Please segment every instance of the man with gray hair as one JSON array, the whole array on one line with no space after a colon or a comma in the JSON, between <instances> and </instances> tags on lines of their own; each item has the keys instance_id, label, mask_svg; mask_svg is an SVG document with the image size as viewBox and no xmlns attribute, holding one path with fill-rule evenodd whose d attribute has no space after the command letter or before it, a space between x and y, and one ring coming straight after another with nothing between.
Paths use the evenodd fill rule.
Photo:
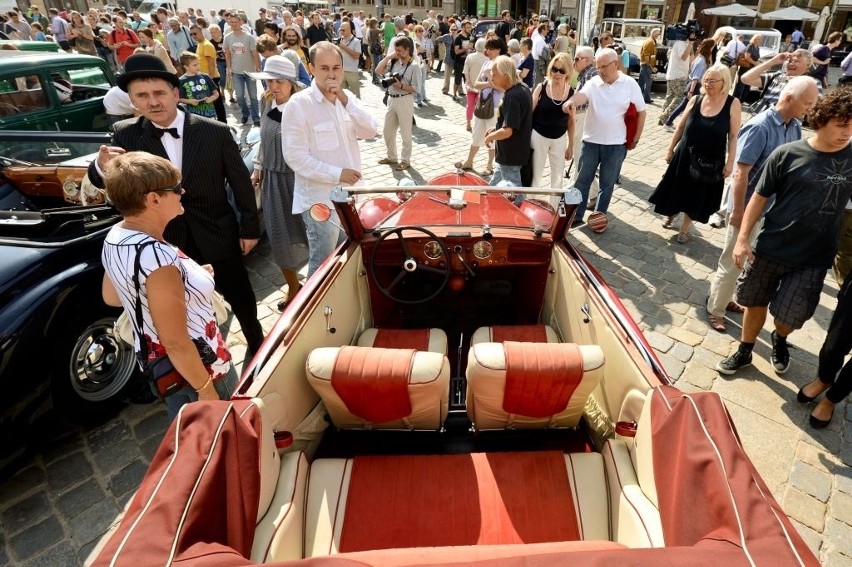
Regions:
<instances>
[{"instance_id":1,"label":"man with gray hair","mask_svg":"<svg viewBox=\"0 0 852 567\"><path fill-rule=\"evenodd\" d=\"M627 151L636 147L644 127L646 105L637 82L619 71L617 67L619 56L613 49L603 48L598 51L594 61L599 75L590 80L563 105L566 110L588 102L576 188L581 192L583 198L576 211L575 224L582 224L591 184L599 167L600 194L595 205L595 211L589 218L591 228L596 232L603 232L606 228L606 214L615 183L619 176ZM629 140L625 117L632 103L637 113L635 133L631 132Z\"/></svg>"},{"instance_id":2,"label":"man with gray hair","mask_svg":"<svg viewBox=\"0 0 852 567\"><path fill-rule=\"evenodd\" d=\"M490 185L496 185L501 181L509 181L516 187L522 186L521 175L521 168L529 161L532 130L532 99L530 90L523 84L516 70L514 62L508 56L502 55L494 59L491 69L491 81L495 88L504 92L502 100L499 106L496 127L487 131L484 141L487 147L497 146L494 173L490 181Z\"/></svg>"},{"instance_id":3,"label":"man with gray hair","mask_svg":"<svg viewBox=\"0 0 852 567\"><path fill-rule=\"evenodd\" d=\"M182 74L182 66L179 59L183 52L191 49L195 44L187 27L181 24L178 18L171 17L166 21L170 29L166 35L166 38L171 59L176 68L180 71L179 75Z\"/></svg>"},{"instance_id":4,"label":"man with gray hair","mask_svg":"<svg viewBox=\"0 0 852 567\"><path fill-rule=\"evenodd\" d=\"M792 52L783 52L764 62L759 63L742 75L739 79L743 84L761 89L762 93L761 99L756 105L753 112L760 112L775 104L778 100L781 92L790 79L804 75L810 67L812 62L811 53L805 49L798 49ZM813 79L821 95L822 89L821 82L817 79ZM769 70L778 65L783 65L780 71L770 72Z\"/></svg>"},{"instance_id":5,"label":"man with gray hair","mask_svg":"<svg viewBox=\"0 0 852 567\"><path fill-rule=\"evenodd\" d=\"M799 140L801 136L801 120L818 98L818 90L815 82L809 77L800 76L789 80L780 92L778 100L773 106L751 118L740 130L737 141L736 162L726 205L726 235L724 248L719 258L717 269L712 278L707 302L708 322L711 328L719 332L726 332L725 311L738 312L742 310L733 300L737 278L741 272L734 265L732 254L746 206L753 193L764 163L771 153L780 145ZM756 222L748 239L753 247L762 223Z\"/></svg>"}]
</instances>

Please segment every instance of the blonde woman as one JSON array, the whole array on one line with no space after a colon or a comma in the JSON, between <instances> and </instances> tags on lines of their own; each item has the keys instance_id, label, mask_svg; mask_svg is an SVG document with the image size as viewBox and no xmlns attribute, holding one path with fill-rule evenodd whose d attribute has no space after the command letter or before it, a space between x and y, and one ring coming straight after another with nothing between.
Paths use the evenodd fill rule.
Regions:
<instances>
[{"instance_id":1,"label":"blonde woman","mask_svg":"<svg viewBox=\"0 0 852 567\"><path fill-rule=\"evenodd\" d=\"M677 214L684 213L677 239L677 243L686 243L689 239L689 229L693 221L707 223L711 215L718 210L722 195L724 179L731 174L735 158L737 134L741 124L741 106L739 100L728 94L731 86L730 73L725 65L717 64L709 68L703 76L700 96L695 96L690 99L669 144L665 160L669 165L661 181L649 199L655 206L654 211L666 216L663 226L670 229Z\"/></svg>"},{"instance_id":2,"label":"blonde woman","mask_svg":"<svg viewBox=\"0 0 852 567\"><path fill-rule=\"evenodd\" d=\"M150 53L158 57L164 64L167 70L172 73L176 73L176 70L166 49L160 41L155 38L153 31L149 28L139 30L139 37L146 52Z\"/></svg>"},{"instance_id":3,"label":"blonde woman","mask_svg":"<svg viewBox=\"0 0 852 567\"><path fill-rule=\"evenodd\" d=\"M550 161L550 187L554 189L562 188L566 160L573 156L573 146L575 123L575 118L572 105L563 110L563 103L574 94L574 90L570 85L570 79L573 74L573 68L571 56L565 52L556 54L549 64L545 81L535 87L532 97L533 104L531 146L533 150L532 163L532 187L538 187L542 185L545 162Z\"/></svg>"},{"instance_id":4,"label":"blonde woman","mask_svg":"<svg viewBox=\"0 0 852 567\"><path fill-rule=\"evenodd\" d=\"M308 262L308 249L306 229L301 215L292 213L295 173L283 159L281 135L281 120L282 110L292 95L305 87L299 81L295 65L287 58L278 55L267 58L263 72L248 74L252 79L267 81L267 91L261 96L261 140L252 178L254 185L262 190L262 206L266 230L276 263L282 271L288 291L277 305L282 312L301 287L298 272Z\"/></svg>"}]
</instances>

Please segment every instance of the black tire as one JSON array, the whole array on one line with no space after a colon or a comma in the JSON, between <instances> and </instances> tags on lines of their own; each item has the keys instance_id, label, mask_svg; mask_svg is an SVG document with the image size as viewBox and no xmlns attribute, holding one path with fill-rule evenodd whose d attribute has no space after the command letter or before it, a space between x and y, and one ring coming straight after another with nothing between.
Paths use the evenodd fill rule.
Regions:
<instances>
[{"instance_id":1,"label":"black tire","mask_svg":"<svg viewBox=\"0 0 852 567\"><path fill-rule=\"evenodd\" d=\"M116 317L102 314L95 314L86 319L77 318L78 323L66 327L58 339L60 343L52 375L52 384L54 407L67 417L78 421L101 415L116 408L125 396L125 391L139 370L132 347L113 334L113 328Z\"/></svg>"}]
</instances>

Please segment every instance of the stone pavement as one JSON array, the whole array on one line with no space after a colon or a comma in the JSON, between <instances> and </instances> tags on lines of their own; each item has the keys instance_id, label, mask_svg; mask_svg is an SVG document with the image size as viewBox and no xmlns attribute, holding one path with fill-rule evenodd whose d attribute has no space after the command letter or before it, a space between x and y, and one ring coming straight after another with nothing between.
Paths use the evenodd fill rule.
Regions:
<instances>
[{"instance_id":1,"label":"stone pavement","mask_svg":"<svg viewBox=\"0 0 852 567\"><path fill-rule=\"evenodd\" d=\"M712 390L724 398L745 447L770 489L824 565L852 567L852 406L842 403L830 428L817 432L806 425L809 408L795 403L796 390L814 376L818 352L836 301L837 284L828 276L816 317L790 337L792 366L784 378L776 376L769 363L769 327L759 336L754 365L732 377L720 377L712 367L734 349L742 316L729 316L729 332L723 335L708 329L703 304L722 244L723 232L702 225L692 229L692 240L684 245L675 243L676 231L664 229L646 200L666 168L663 158L669 135L655 124L660 98L655 94L640 147L628 154L610 209L611 219L608 232L597 236L583 228L572 233L574 241L616 291L642 328L673 379L683 390ZM112 420L85 428L48 419L33 433L41 447L25 459L16 475L0 485L0 565L46 567L80 565L132 495L167 426L164 409L156 405L126 407ZM426 85L431 103L415 112L413 168L401 173L375 163L386 153L380 133L384 113L380 91L366 80L361 83L364 102L380 123L379 138L362 143L365 180L374 184L394 184L404 176L424 182L466 156L470 136L464 130L464 104L440 93L441 81L434 73ZM273 263L266 243L246 260L259 305L259 319L267 331L276 319L283 278ZM232 320L227 338L237 363L246 352L238 324ZM476 159L477 170L485 167L484 149Z\"/></svg>"}]
</instances>

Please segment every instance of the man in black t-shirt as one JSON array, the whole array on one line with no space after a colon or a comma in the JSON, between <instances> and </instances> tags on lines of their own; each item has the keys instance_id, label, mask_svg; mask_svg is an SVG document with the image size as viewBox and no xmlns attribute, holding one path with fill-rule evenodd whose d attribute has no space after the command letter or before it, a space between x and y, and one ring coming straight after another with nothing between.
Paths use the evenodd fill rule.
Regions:
<instances>
[{"instance_id":1,"label":"man in black t-shirt","mask_svg":"<svg viewBox=\"0 0 852 567\"><path fill-rule=\"evenodd\" d=\"M453 50L454 56L453 67L454 77L453 100L462 94L462 79L464 64L467 55L473 48L473 43L470 36L472 25L468 19L462 23L462 27L460 32L453 41Z\"/></svg>"},{"instance_id":2,"label":"man in black t-shirt","mask_svg":"<svg viewBox=\"0 0 852 567\"><path fill-rule=\"evenodd\" d=\"M509 10L503 10L501 14L501 20L496 29L497 37L502 39L507 44L511 37L514 27L511 21Z\"/></svg>"},{"instance_id":3,"label":"man in black t-shirt","mask_svg":"<svg viewBox=\"0 0 852 567\"><path fill-rule=\"evenodd\" d=\"M496 128L489 130L484 140L487 147L496 146L496 165L490 183L494 185L501 181L509 181L517 187L523 186L521 179L521 168L529 162L531 144L532 122L532 99L530 90L522 83L516 71L513 61L508 56L499 56L493 62L491 80L495 89L504 91L498 114Z\"/></svg>"},{"instance_id":4,"label":"man in black t-shirt","mask_svg":"<svg viewBox=\"0 0 852 567\"><path fill-rule=\"evenodd\" d=\"M771 361L777 374L784 374L790 365L786 337L810 319L818 305L825 275L835 256L845 206L852 195L852 147L849 142L852 132L852 89L838 89L819 99L808 115L808 122L817 132L811 139L781 145L767 159L743 218L733 255L734 264L743 270L737 284L737 302L745 307L740 346L734 354L717 364L716 369L723 374L733 374L740 368L751 364L753 346L769 311L774 317ZM753 253L747 237L772 196L776 200L767 213Z\"/></svg>"}]
</instances>

